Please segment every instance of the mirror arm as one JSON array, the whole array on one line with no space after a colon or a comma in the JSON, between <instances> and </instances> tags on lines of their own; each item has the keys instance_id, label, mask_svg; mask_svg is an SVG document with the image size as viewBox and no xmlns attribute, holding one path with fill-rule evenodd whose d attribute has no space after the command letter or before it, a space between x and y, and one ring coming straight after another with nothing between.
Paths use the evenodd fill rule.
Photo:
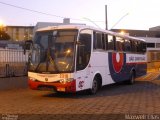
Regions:
<instances>
[{"instance_id":1,"label":"mirror arm","mask_svg":"<svg viewBox=\"0 0 160 120\"><path fill-rule=\"evenodd\" d=\"M24 56L26 53L26 49L28 43L30 45L28 46L33 45L33 41L31 40L26 40L24 44Z\"/></svg>"}]
</instances>

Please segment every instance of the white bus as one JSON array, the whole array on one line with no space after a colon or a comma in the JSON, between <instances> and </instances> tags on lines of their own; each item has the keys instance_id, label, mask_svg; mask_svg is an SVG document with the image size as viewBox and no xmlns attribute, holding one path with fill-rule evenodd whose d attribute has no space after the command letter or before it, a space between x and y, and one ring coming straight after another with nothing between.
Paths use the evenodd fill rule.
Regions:
<instances>
[{"instance_id":1,"label":"white bus","mask_svg":"<svg viewBox=\"0 0 160 120\"><path fill-rule=\"evenodd\" d=\"M88 90L91 94L95 94L102 86L114 83L119 82L125 81L133 85L135 78L146 74L147 65L146 64L146 44L144 40L119 34L114 32L94 28L86 26L78 26L68 25L66 26L57 26L40 29L36 32L33 42L29 58L29 65L28 69L29 85L31 89L36 90L53 90L59 92L75 92L84 90Z\"/></svg>"}]
</instances>

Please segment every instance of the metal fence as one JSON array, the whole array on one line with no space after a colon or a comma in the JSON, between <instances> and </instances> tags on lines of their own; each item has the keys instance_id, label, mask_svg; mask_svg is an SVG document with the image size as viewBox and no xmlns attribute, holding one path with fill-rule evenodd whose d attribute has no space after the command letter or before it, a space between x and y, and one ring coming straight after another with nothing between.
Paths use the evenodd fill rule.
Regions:
<instances>
[{"instance_id":1,"label":"metal fence","mask_svg":"<svg viewBox=\"0 0 160 120\"><path fill-rule=\"evenodd\" d=\"M23 76L27 75L27 68L28 54L28 50L25 55L23 52L23 50L9 49L0 49L0 77L6 77L19 76Z\"/></svg>"}]
</instances>

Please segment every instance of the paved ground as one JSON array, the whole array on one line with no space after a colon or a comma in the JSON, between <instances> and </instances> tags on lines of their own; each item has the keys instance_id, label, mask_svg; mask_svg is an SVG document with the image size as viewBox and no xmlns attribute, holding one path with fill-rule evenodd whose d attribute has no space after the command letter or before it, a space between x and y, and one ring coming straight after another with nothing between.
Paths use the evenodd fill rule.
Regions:
<instances>
[{"instance_id":1,"label":"paved ground","mask_svg":"<svg viewBox=\"0 0 160 120\"><path fill-rule=\"evenodd\" d=\"M160 80L160 71L155 71L153 72L148 72L147 75L141 77L136 80L147 81Z\"/></svg>"},{"instance_id":2,"label":"paved ground","mask_svg":"<svg viewBox=\"0 0 160 120\"><path fill-rule=\"evenodd\" d=\"M20 88L28 88L28 78L26 76L23 76L19 77L14 77L0 78L0 91L5 90L14 89L17 88L15 89Z\"/></svg>"},{"instance_id":3,"label":"paved ground","mask_svg":"<svg viewBox=\"0 0 160 120\"><path fill-rule=\"evenodd\" d=\"M0 91L0 111L1 115L0 119L5 120L9 118L16 120L21 120L25 119L34 120L44 119L48 120L53 119L61 120L62 119L67 120L71 119L73 120L77 119L100 120L104 120L108 119L111 120L128 119L132 119L136 117L140 117L141 119L154 120L160 120L160 83L159 76L153 79L151 78L155 77L155 74L149 74L144 79L142 78L136 81L135 85L129 85L119 84L109 85L104 87L95 95L86 95L85 92L76 94L56 94L49 92L39 91L35 91L28 89L17 89L4 91Z\"/></svg>"}]
</instances>

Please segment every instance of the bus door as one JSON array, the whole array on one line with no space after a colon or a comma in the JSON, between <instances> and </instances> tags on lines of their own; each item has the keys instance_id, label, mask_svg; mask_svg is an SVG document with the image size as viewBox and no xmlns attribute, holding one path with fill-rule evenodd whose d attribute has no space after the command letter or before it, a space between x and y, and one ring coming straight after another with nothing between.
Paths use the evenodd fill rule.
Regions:
<instances>
[{"instance_id":1,"label":"bus door","mask_svg":"<svg viewBox=\"0 0 160 120\"><path fill-rule=\"evenodd\" d=\"M77 43L77 49L76 66L76 75L77 89L80 90L86 89L89 88L90 83L89 79L90 81L90 71L91 67L89 63L91 54L91 32L92 34L91 30L82 30L80 33L78 42Z\"/></svg>"}]
</instances>

